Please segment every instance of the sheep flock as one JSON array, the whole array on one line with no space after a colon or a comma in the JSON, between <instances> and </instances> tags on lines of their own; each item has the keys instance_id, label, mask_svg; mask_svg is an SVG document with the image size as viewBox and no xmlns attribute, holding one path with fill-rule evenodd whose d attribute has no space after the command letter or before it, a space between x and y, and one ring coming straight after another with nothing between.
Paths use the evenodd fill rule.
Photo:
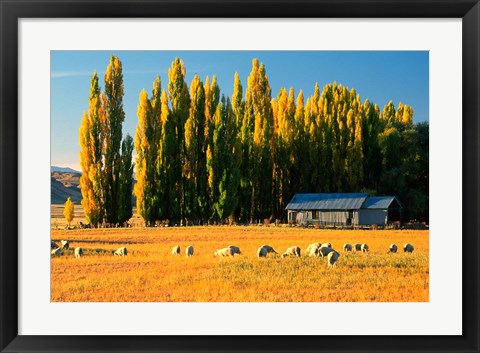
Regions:
<instances>
[{"instance_id":1,"label":"sheep flock","mask_svg":"<svg viewBox=\"0 0 480 353\"><path fill-rule=\"evenodd\" d=\"M330 242L317 242L309 245L303 253L305 257L309 257L326 258L328 267L335 268L341 255L339 251L335 250ZM293 257L302 258L302 251L300 247L295 245L287 248L281 255L270 245L264 244L258 248L256 254L258 258L277 257L285 258L288 257ZM234 245L230 245L226 247L214 250L213 255L215 257L224 258L242 255L240 248ZM51 241L51 245L50 252L53 257L64 255L66 250L70 249L70 240L61 240L59 245L56 241ZM365 243L353 243L355 244L344 243L342 249L344 253L353 253L360 252L368 255L369 251L369 246ZM127 257L129 252L125 246L111 251L112 255L116 257ZM74 258L79 259L85 256L85 249L81 247L76 247L73 251ZM194 245L185 246L185 255L188 259L194 255ZM181 254L181 245L175 245L170 251L171 255L176 256ZM407 242L403 247L404 253L412 253L414 250L414 246ZM392 243L387 250L387 253L397 253L398 248L396 244Z\"/></svg>"}]
</instances>

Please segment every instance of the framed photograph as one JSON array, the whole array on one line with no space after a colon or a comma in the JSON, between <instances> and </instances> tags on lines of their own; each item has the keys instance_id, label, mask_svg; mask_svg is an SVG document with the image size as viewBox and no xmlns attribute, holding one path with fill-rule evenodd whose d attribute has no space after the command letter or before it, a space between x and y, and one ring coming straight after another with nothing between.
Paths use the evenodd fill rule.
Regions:
<instances>
[{"instance_id":1,"label":"framed photograph","mask_svg":"<svg viewBox=\"0 0 480 353\"><path fill-rule=\"evenodd\" d=\"M160 1L38 2L1 2L1 117L0 352L51 351L167 351L478 352L478 233L479 1L369 2L296 2Z\"/></svg>"}]
</instances>

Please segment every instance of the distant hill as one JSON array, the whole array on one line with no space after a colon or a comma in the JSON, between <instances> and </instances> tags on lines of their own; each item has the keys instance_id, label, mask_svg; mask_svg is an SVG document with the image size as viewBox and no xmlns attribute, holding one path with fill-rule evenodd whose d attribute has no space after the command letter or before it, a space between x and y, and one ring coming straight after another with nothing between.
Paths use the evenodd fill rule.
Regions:
<instances>
[{"instance_id":1,"label":"distant hill","mask_svg":"<svg viewBox=\"0 0 480 353\"><path fill-rule=\"evenodd\" d=\"M82 198L81 191L79 183L80 181L81 173L75 171L71 172L53 171L51 173L51 204L64 204L69 196L75 204L80 204ZM132 194L132 205L134 206L136 203L136 199ZM73 170L74 169L66 168L65 169ZM134 180L134 184L136 183Z\"/></svg>"},{"instance_id":2,"label":"distant hill","mask_svg":"<svg viewBox=\"0 0 480 353\"><path fill-rule=\"evenodd\" d=\"M67 167L51 166L51 172L61 172L76 173L80 174L82 173L71 168Z\"/></svg>"},{"instance_id":3,"label":"distant hill","mask_svg":"<svg viewBox=\"0 0 480 353\"><path fill-rule=\"evenodd\" d=\"M82 198L81 193L79 186L79 181L81 174L78 172L67 172L55 171L51 173L51 204L64 204L69 196L75 204L80 204ZM69 168L65 169L73 170Z\"/></svg>"},{"instance_id":4,"label":"distant hill","mask_svg":"<svg viewBox=\"0 0 480 353\"><path fill-rule=\"evenodd\" d=\"M71 187L74 186L79 187L80 180L81 174L77 172L52 172L50 176L63 184L67 187Z\"/></svg>"}]
</instances>

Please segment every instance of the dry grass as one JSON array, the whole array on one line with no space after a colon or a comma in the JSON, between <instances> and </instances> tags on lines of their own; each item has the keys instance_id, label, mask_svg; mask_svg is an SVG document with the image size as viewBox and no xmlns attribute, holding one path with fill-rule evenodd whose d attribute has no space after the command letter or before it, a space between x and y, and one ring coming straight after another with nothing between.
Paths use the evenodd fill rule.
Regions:
<instances>
[{"instance_id":1,"label":"dry grass","mask_svg":"<svg viewBox=\"0 0 480 353\"><path fill-rule=\"evenodd\" d=\"M67 224L63 213L64 211L64 204L51 204L51 229L63 229ZM72 222L71 221L71 226L79 228L79 222L87 223L85 218L83 209L81 205L75 204L74 207L74 218ZM133 216L129 222L132 226L140 227L144 225L144 223L138 214L136 214L136 209L134 206L133 211Z\"/></svg>"},{"instance_id":2,"label":"dry grass","mask_svg":"<svg viewBox=\"0 0 480 353\"><path fill-rule=\"evenodd\" d=\"M51 236L53 240L70 239L72 248L79 246L85 248L85 258L75 259L72 250L66 251L63 256L51 258L51 300L57 302L162 302L171 301L186 302L190 301L245 302L340 302L373 301L380 302L429 301L429 250L428 231L409 231L323 230L280 227L210 227L168 228L152 228L53 230ZM256 249L263 244L269 244L281 253L288 247L298 244L304 251L311 242L330 242L341 254L337 268L328 268L325 258L290 258L270 257L266 259L257 259ZM213 250L235 244L240 247L243 254L234 258L213 258ZM369 254L341 252L342 246L346 243L368 243L370 250ZM113 257L111 252L121 246L127 246L130 255L125 258ZM401 249L407 241L415 246L415 253L405 254ZM195 255L186 259L184 252L187 245L195 245ZM170 250L175 245L181 245L182 256L170 256ZM401 251L396 254L387 254L390 243L396 243Z\"/></svg>"}]
</instances>

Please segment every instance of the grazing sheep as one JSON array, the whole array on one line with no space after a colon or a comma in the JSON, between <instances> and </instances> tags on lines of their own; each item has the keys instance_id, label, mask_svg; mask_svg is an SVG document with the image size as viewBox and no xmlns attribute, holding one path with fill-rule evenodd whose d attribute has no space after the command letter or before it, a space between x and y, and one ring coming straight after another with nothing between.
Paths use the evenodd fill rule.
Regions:
<instances>
[{"instance_id":1,"label":"grazing sheep","mask_svg":"<svg viewBox=\"0 0 480 353\"><path fill-rule=\"evenodd\" d=\"M277 252L271 246L267 245L263 245L257 250L257 254L259 258L261 257L265 257L269 254L267 253L272 253L277 254Z\"/></svg>"},{"instance_id":2,"label":"grazing sheep","mask_svg":"<svg viewBox=\"0 0 480 353\"><path fill-rule=\"evenodd\" d=\"M193 256L194 252L194 247L192 246L188 246L186 249L186 257L190 257Z\"/></svg>"},{"instance_id":3,"label":"grazing sheep","mask_svg":"<svg viewBox=\"0 0 480 353\"><path fill-rule=\"evenodd\" d=\"M336 267L337 261L340 255L338 252L334 251L333 251L329 253L327 257L329 267Z\"/></svg>"},{"instance_id":4,"label":"grazing sheep","mask_svg":"<svg viewBox=\"0 0 480 353\"><path fill-rule=\"evenodd\" d=\"M64 249L68 250L69 248L70 242L67 240L61 240L61 242L63 249Z\"/></svg>"},{"instance_id":5,"label":"grazing sheep","mask_svg":"<svg viewBox=\"0 0 480 353\"><path fill-rule=\"evenodd\" d=\"M113 254L115 256L126 256L128 255L128 251L126 247L120 247L120 248L116 250Z\"/></svg>"},{"instance_id":6,"label":"grazing sheep","mask_svg":"<svg viewBox=\"0 0 480 353\"><path fill-rule=\"evenodd\" d=\"M230 248L232 251L232 255L238 254L240 255L241 253L240 248L236 246L230 245L227 247Z\"/></svg>"},{"instance_id":7,"label":"grazing sheep","mask_svg":"<svg viewBox=\"0 0 480 353\"><path fill-rule=\"evenodd\" d=\"M282 258L286 257L287 256L295 256L300 257L301 255L301 251L300 247L296 246L293 246L289 248L282 254Z\"/></svg>"},{"instance_id":8,"label":"grazing sheep","mask_svg":"<svg viewBox=\"0 0 480 353\"><path fill-rule=\"evenodd\" d=\"M352 245L347 243L345 245L344 243L343 250L345 252L351 252L352 250Z\"/></svg>"},{"instance_id":9,"label":"grazing sheep","mask_svg":"<svg viewBox=\"0 0 480 353\"><path fill-rule=\"evenodd\" d=\"M404 252L407 252L412 253L414 250L414 248L412 244L406 243L404 246Z\"/></svg>"},{"instance_id":10,"label":"grazing sheep","mask_svg":"<svg viewBox=\"0 0 480 353\"><path fill-rule=\"evenodd\" d=\"M308 256L317 256L318 254L318 249L323 245L320 243L312 243L314 244L310 244L305 251L305 255Z\"/></svg>"},{"instance_id":11,"label":"grazing sheep","mask_svg":"<svg viewBox=\"0 0 480 353\"><path fill-rule=\"evenodd\" d=\"M234 256L232 249L229 247L225 248L216 250L215 249L214 256L225 257L230 256Z\"/></svg>"},{"instance_id":12,"label":"grazing sheep","mask_svg":"<svg viewBox=\"0 0 480 353\"><path fill-rule=\"evenodd\" d=\"M176 245L178 246L174 246L171 251L171 254L174 255L180 255L180 246Z\"/></svg>"},{"instance_id":13,"label":"grazing sheep","mask_svg":"<svg viewBox=\"0 0 480 353\"><path fill-rule=\"evenodd\" d=\"M321 246L332 248L332 244L328 242L327 243L323 243Z\"/></svg>"},{"instance_id":14,"label":"grazing sheep","mask_svg":"<svg viewBox=\"0 0 480 353\"><path fill-rule=\"evenodd\" d=\"M353 250L354 252L359 251L361 251L361 248L362 244L355 243L357 244L353 244Z\"/></svg>"},{"instance_id":15,"label":"grazing sheep","mask_svg":"<svg viewBox=\"0 0 480 353\"><path fill-rule=\"evenodd\" d=\"M267 253L272 253L277 254L277 253L274 249L274 248L270 246L265 244L266 245L263 245L261 246L267 250Z\"/></svg>"},{"instance_id":16,"label":"grazing sheep","mask_svg":"<svg viewBox=\"0 0 480 353\"><path fill-rule=\"evenodd\" d=\"M397 245L395 244L391 244L389 248L389 251L393 253L396 253L397 251Z\"/></svg>"},{"instance_id":17,"label":"grazing sheep","mask_svg":"<svg viewBox=\"0 0 480 353\"><path fill-rule=\"evenodd\" d=\"M51 254L57 256L61 255L63 251L63 248L59 247L58 248L51 250Z\"/></svg>"},{"instance_id":18,"label":"grazing sheep","mask_svg":"<svg viewBox=\"0 0 480 353\"><path fill-rule=\"evenodd\" d=\"M321 245L323 246L318 249L318 255L322 257L324 257L328 255L330 253L336 251L332 248Z\"/></svg>"},{"instance_id":19,"label":"grazing sheep","mask_svg":"<svg viewBox=\"0 0 480 353\"><path fill-rule=\"evenodd\" d=\"M262 257L266 257L267 255L267 251L264 247L260 247L257 251L257 255L260 259Z\"/></svg>"},{"instance_id":20,"label":"grazing sheep","mask_svg":"<svg viewBox=\"0 0 480 353\"><path fill-rule=\"evenodd\" d=\"M366 253L367 251L368 253L369 249L368 245L364 243L364 244L361 245L361 251Z\"/></svg>"},{"instance_id":21,"label":"grazing sheep","mask_svg":"<svg viewBox=\"0 0 480 353\"><path fill-rule=\"evenodd\" d=\"M56 242L52 241L51 242L51 249L55 249L59 248L58 244Z\"/></svg>"},{"instance_id":22,"label":"grazing sheep","mask_svg":"<svg viewBox=\"0 0 480 353\"><path fill-rule=\"evenodd\" d=\"M83 256L84 254L83 248L79 247L78 247L76 248L75 248L74 252L75 258L79 258Z\"/></svg>"}]
</instances>

